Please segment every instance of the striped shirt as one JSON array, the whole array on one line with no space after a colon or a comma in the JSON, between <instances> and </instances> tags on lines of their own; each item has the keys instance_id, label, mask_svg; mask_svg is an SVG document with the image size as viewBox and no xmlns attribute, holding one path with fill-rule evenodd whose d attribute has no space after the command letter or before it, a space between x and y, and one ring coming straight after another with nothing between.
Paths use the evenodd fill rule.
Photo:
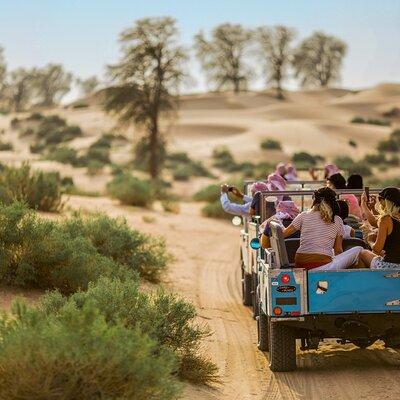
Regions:
<instances>
[{"instance_id":1,"label":"striped shirt","mask_svg":"<svg viewBox=\"0 0 400 400\"><path fill-rule=\"evenodd\" d=\"M335 216L333 223L328 223L322 220L319 211L306 211L298 215L292 222L292 226L300 231L300 245L296 253L309 254L322 254L332 257L335 240L337 236L344 236L343 220L339 216Z\"/></svg>"}]
</instances>

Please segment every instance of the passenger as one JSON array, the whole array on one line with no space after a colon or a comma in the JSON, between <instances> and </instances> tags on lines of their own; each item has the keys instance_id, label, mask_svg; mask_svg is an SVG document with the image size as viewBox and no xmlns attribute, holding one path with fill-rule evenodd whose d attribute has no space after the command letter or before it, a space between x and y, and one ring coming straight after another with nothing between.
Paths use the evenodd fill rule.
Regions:
<instances>
[{"instance_id":1,"label":"passenger","mask_svg":"<svg viewBox=\"0 0 400 400\"><path fill-rule=\"evenodd\" d=\"M334 164L326 164L324 167L324 179L327 179L332 175L340 172L339 168ZM318 180L318 176L317 176L315 171L314 168L310 168L309 171L310 174L312 179L314 180Z\"/></svg>"},{"instance_id":2,"label":"passenger","mask_svg":"<svg viewBox=\"0 0 400 400\"><path fill-rule=\"evenodd\" d=\"M269 222L276 221L284 227L290 226L289 225L299 213L299 209L293 201L289 200L285 200L280 202L279 202L276 208L276 212L273 216L269 218L260 225L260 232L262 232L261 240L261 244L264 249L270 247L270 233ZM290 237L300 237L296 233Z\"/></svg>"},{"instance_id":3,"label":"passenger","mask_svg":"<svg viewBox=\"0 0 400 400\"><path fill-rule=\"evenodd\" d=\"M275 172L267 176L267 180L268 188L271 191L285 191L286 189L286 182L283 177L279 174ZM284 200L284 196L277 196L277 201L279 202L283 200Z\"/></svg>"},{"instance_id":4,"label":"passenger","mask_svg":"<svg viewBox=\"0 0 400 400\"><path fill-rule=\"evenodd\" d=\"M376 239L374 243L370 243L372 251L366 250L362 250L360 257L362 262L368 267L372 269L400 268L400 250L399 246L400 240L400 192L398 188L393 187L389 187L382 190L379 194L376 209L378 213L377 218L378 231ZM363 203L367 200L363 195Z\"/></svg>"},{"instance_id":5,"label":"passenger","mask_svg":"<svg viewBox=\"0 0 400 400\"><path fill-rule=\"evenodd\" d=\"M347 185L346 185L348 189L363 189L364 185L363 184L363 179L361 175L357 174L352 174L348 177L347 181Z\"/></svg>"},{"instance_id":6,"label":"passenger","mask_svg":"<svg viewBox=\"0 0 400 400\"><path fill-rule=\"evenodd\" d=\"M284 162L281 162L277 165L275 173L280 175L284 180L287 172L286 165Z\"/></svg>"},{"instance_id":7,"label":"passenger","mask_svg":"<svg viewBox=\"0 0 400 400\"><path fill-rule=\"evenodd\" d=\"M300 246L297 251L295 258L295 267L300 268L319 270L338 270L347 268L357 263L362 247L358 246L343 252L342 244L344 233L343 222L339 216L339 208L336 198L336 194L332 189L325 187L315 191L313 198L313 204L310 211L303 212L297 216L291 224L283 230L284 237L289 237L300 229Z\"/></svg>"},{"instance_id":8,"label":"passenger","mask_svg":"<svg viewBox=\"0 0 400 400\"><path fill-rule=\"evenodd\" d=\"M298 177L296 169L291 163L287 163L289 164L286 164L286 175L283 177L287 180L285 181L297 181L298 179Z\"/></svg>"},{"instance_id":9,"label":"passenger","mask_svg":"<svg viewBox=\"0 0 400 400\"><path fill-rule=\"evenodd\" d=\"M252 196L248 196L242 193L239 189L235 187L231 187L227 184L221 185L221 195L220 197L221 205L224 211L231 214L243 216L249 216L250 209L254 196L257 192L262 191L268 190L267 184L261 181L257 181L252 185L251 190ZM245 203L241 204L231 202L228 196L228 192L230 192L235 196L240 199Z\"/></svg>"},{"instance_id":10,"label":"passenger","mask_svg":"<svg viewBox=\"0 0 400 400\"><path fill-rule=\"evenodd\" d=\"M351 226L347 224L347 222L349 215L349 208L348 203L344 200L338 200L339 210L339 214L338 214L341 218L343 222L344 226L344 233L343 238L345 239L355 237L355 231Z\"/></svg>"},{"instance_id":11,"label":"passenger","mask_svg":"<svg viewBox=\"0 0 400 400\"><path fill-rule=\"evenodd\" d=\"M349 206L349 214L354 216L360 220L362 220L362 211L359 204L358 200L355 195L351 194L341 194L339 197L347 202ZM337 189L346 189L346 181L344 177L340 173L336 173L327 178L327 186L334 190Z\"/></svg>"}]
</instances>

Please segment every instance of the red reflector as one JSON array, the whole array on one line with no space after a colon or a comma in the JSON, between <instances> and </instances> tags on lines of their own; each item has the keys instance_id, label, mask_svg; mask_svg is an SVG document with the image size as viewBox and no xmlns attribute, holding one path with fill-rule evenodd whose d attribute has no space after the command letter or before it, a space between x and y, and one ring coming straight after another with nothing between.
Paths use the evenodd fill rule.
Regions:
<instances>
[{"instance_id":1,"label":"red reflector","mask_svg":"<svg viewBox=\"0 0 400 400\"><path fill-rule=\"evenodd\" d=\"M287 274L283 274L281 277L281 279L282 283L286 284L290 282L290 276Z\"/></svg>"},{"instance_id":2,"label":"red reflector","mask_svg":"<svg viewBox=\"0 0 400 400\"><path fill-rule=\"evenodd\" d=\"M300 316L300 312L296 311L294 311L290 313L292 314L290 315L295 316Z\"/></svg>"},{"instance_id":3,"label":"red reflector","mask_svg":"<svg viewBox=\"0 0 400 400\"><path fill-rule=\"evenodd\" d=\"M279 307L275 307L273 310L274 314L277 315L281 315L282 313L282 309Z\"/></svg>"}]
</instances>

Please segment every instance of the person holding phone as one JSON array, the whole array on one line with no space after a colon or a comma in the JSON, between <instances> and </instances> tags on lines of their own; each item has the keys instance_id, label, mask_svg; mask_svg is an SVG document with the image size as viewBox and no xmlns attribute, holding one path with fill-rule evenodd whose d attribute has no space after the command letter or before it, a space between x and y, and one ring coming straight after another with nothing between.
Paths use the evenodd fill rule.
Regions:
<instances>
[{"instance_id":1,"label":"person holding phone","mask_svg":"<svg viewBox=\"0 0 400 400\"><path fill-rule=\"evenodd\" d=\"M374 215L367 206L367 195L364 193L362 197L362 202L364 203L371 221L376 224L378 228L376 238L370 244L372 251L368 250L363 250L360 255L361 260L364 265L373 269L400 268L400 250L399 246L400 240L400 190L395 187L389 187L382 190L378 196L378 202L374 205L378 215Z\"/></svg>"},{"instance_id":2,"label":"person holding phone","mask_svg":"<svg viewBox=\"0 0 400 400\"><path fill-rule=\"evenodd\" d=\"M251 188L251 192L252 196L248 196L241 192L237 187L226 184L221 185L221 194L220 199L221 205L224 211L230 214L241 216L250 216L250 210L253 200L253 198L257 192L265 191L268 190L268 186L265 182L260 181L253 183ZM242 204L232 202L228 196L228 192L232 193L234 196L243 201Z\"/></svg>"}]
</instances>

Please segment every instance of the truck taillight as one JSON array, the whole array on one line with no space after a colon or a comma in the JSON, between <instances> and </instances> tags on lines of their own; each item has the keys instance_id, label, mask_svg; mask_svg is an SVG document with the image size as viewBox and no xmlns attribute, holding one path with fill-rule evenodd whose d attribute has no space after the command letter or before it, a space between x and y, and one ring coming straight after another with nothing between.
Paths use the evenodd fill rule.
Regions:
<instances>
[{"instance_id":1,"label":"truck taillight","mask_svg":"<svg viewBox=\"0 0 400 400\"><path fill-rule=\"evenodd\" d=\"M281 277L281 282L284 284L286 284L290 282L290 276L287 274L283 274Z\"/></svg>"},{"instance_id":2,"label":"truck taillight","mask_svg":"<svg viewBox=\"0 0 400 400\"><path fill-rule=\"evenodd\" d=\"M273 311L275 315L279 315L278 316L282 314L282 309L279 307L274 307Z\"/></svg>"}]
</instances>

